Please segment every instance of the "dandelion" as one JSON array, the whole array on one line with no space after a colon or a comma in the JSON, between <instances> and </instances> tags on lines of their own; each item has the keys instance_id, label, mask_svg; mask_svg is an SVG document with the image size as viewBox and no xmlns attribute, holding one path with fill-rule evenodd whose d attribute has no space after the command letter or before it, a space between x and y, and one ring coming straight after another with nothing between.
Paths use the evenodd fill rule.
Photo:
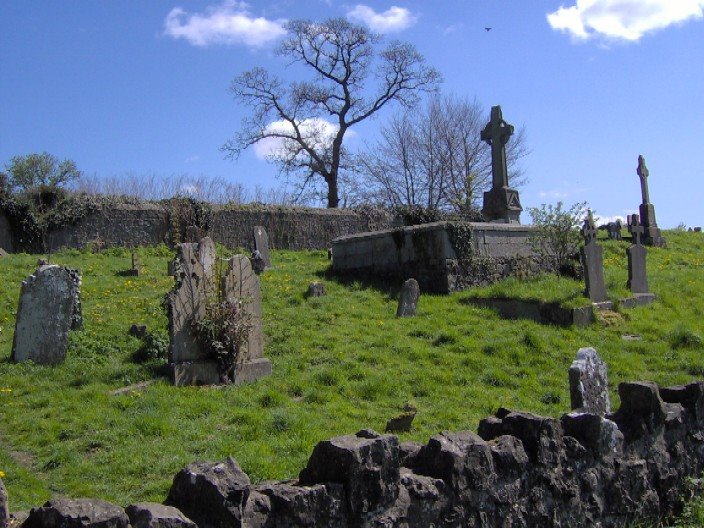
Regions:
<instances>
[{"instance_id":1,"label":"dandelion","mask_svg":"<svg viewBox=\"0 0 704 528\"><path fill-rule=\"evenodd\" d=\"M5 477L6 475L6 473L4 471L0 470L0 479Z\"/></svg>"},{"instance_id":2,"label":"dandelion","mask_svg":"<svg viewBox=\"0 0 704 528\"><path fill-rule=\"evenodd\" d=\"M0 393L8 393L12 392L12 389L10 388L0 388Z\"/></svg>"}]
</instances>

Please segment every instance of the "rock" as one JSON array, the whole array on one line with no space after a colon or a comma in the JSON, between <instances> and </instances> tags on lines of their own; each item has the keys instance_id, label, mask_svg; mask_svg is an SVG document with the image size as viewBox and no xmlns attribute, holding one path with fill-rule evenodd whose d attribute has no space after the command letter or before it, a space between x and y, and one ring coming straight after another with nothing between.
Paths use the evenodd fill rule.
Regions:
<instances>
[{"instance_id":1,"label":"rock","mask_svg":"<svg viewBox=\"0 0 704 528\"><path fill-rule=\"evenodd\" d=\"M417 410L414 406L407 403L404 407L403 412L399 415L388 420L386 425L385 432L397 433L398 432L406 432L410 431L412 423L417 412Z\"/></svg>"},{"instance_id":2,"label":"rock","mask_svg":"<svg viewBox=\"0 0 704 528\"><path fill-rule=\"evenodd\" d=\"M487 442L477 435L468 431L454 433L444 432L431 438L415 457L412 468L416 473L442 480L457 494L461 494L470 487L477 489L484 489L488 484L494 472L492 456Z\"/></svg>"},{"instance_id":3,"label":"rock","mask_svg":"<svg viewBox=\"0 0 704 528\"><path fill-rule=\"evenodd\" d=\"M581 348L569 369L570 396L572 409L601 416L610 413L610 401L608 389L607 365L601 359L594 348Z\"/></svg>"},{"instance_id":4,"label":"rock","mask_svg":"<svg viewBox=\"0 0 704 528\"><path fill-rule=\"evenodd\" d=\"M130 505L126 509L132 528L198 528L197 525L176 508L171 506L166 506L161 504L144 502Z\"/></svg>"},{"instance_id":5,"label":"rock","mask_svg":"<svg viewBox=\"0 0 704 528\"><path fill-rule=\"evenodd\" d=\"M326 295L325 285L320 282L313 282L309 284L307 292L307 297L320 297Z\"/></svg>"},{"instance_id":6,"label":"rock","mask_svg":"<svg viewBox=\"0 0 704 528\"><path fill-rule=\"evenodd\" d=\"M520 476L527 465L529 461L521 440L513 436L503 435L489 442L491 453L496 471L503 476Z\"/></svg>"},{"instance_id":7,"label":"rock","mask_svg":"<svg viewBox=\"0 0 704 528\"><path fill-rule=\"evenodd\" d=\"M240 468L234 458L228 457L226 461L221 463L201 462L194 463L181 470L175 477L167 498L164 504L176 507L200 527L227 528L233 527L238 528L241 524L244 506L249 496L249 478Z\"/></svg>"},{"instance_id":8,"label":"rock","mask_svg":"<svg viewBox=\"0 0 704 528\"><path fill-rule=\"evenodd\" d=\"M663 401L667 403L679 403L692 414L693 417L697 420L701 427L704 427L704 382L698 381L682 386L676 386L664 388L659 388L659 394Z\"/></svg>"},{"instance_id":9,"label":"rock","mask_svg":"<svg viewBox=\"0 0 704 528\"><path fill-rule=\"evenodd\" d=\"M630 443L648 434L652 434L665 424L667 413L665 405L659 394L657 386L651 382L627 382L619 384L618 388L622 406L611 417L624 435L626 442Z\"/></svg>"},{"instance_id":10,"label":"rock","mask_svg":"<svg viewBox=\"0 0 704 528\"><path fill-rule=\"evenodd\" d=\"M306 467L301 471L299 479L302 485L313 485L323 483L339 483L344 486L347 499L347 506L353 517L358 518L391 505L397 498L399 491L400 466L399 459L399 445L397 437L390 435L376 435L372 438L369 430L361 435L347 435L320 442L316 445Z\"/></svg>"},{"instance_id":11,"label":"rock","mask_svg":"<svg viewBox=\"0 0 704 528\"><path fill-rule=\"evenodd\" d=\"M584 447L592 452L594 456L598 457L618 454L622 452L623 439L623 435L619 430L616 423L601 416L593 414L578 412L573 412L563 416L561 421L565 435L568 435L578 440Z\"/></svg>"},{"instance_id":12,"label":"rock","mask_svg":"<svg viewBox=\"0 0 704 528\"><path fill-rule=\"evenodd\" d=\"M62 362L65 358L68 345L68 330L79 328L82 324L80 301L80 277L75 271L54 265L41 266L35 273L23 281L19 300L12 351L12 359L16 362L31 360L38 364L55 365Z\"/></svg>"},{"instance_id":13,"label":"rock","mask_svg":"<svg viewBox=\"0 0 704 528\"><path fill-rule=\"evenodd\" d=\"M131 525L124 510L118 506L99 499L71 499L63 498L51 500L45 503L43 507L32 509L27 519L23 524L23 528L127 528Z\"/></svg>"},{"instance_id":14,"label":"rock","mask_svg":"<svg viewBox=\"0 0 704 528\"><path fill-rule=\"evenodd\" d=\"M1 478L0 481L0 528L5 528L9 523L10 516L9 507L9 501L7 491Z\"/></svg>"},{"instance_id":15,"label":"rock","mask_svg":"<svg viewBox=\"0 0 704 528\"><path fill-rule=\"evenodd\" d=\"M411 278L404 282L399 297L399 301L396 316L399 317L410 317L416 315L417 306L420 295L420 291L418 283L415 279Z\"/></svg>"},{"instance_id":16,"label":"rock","mask_svg":"<svg viewBox=\"0 0 704 528\"><path fill-rule=\"evenodd\" d=\"M257 526L318 527L338 527L347 526L344 488L342 484L331 483L308 486L301 486L284 483L278 483L259 486L253 490L254 504L247 507L247 526Z\"/></svg>"},{"instance_id":17,"label":"rock","mask_svg":"<svg viewBox=\"0 0 704 528\"><path fill-rule=\"evenodd\" d=\"M136 337L140 339L144 337L147 332L147 326L143 324L132 324L128 332L129 335Z\"/></svg>"},{"instance_id":18,"label":"rock","mask_svg":"<svg viewBox=\"0 0 704 528\"><path fill-rule=\"evenodd\" d=\"M9 254L1 247L0 248L0 258L5 257Z\"/></svg>"}]
</instances>

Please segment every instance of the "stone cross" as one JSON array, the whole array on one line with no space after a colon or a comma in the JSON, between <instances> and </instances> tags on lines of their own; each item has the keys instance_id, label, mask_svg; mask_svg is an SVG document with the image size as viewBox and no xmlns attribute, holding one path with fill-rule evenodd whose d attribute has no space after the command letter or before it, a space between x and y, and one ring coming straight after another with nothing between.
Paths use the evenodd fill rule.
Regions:
<instances>
[{"instance_id":1,"label":"stone cross","mask_svg":"<svg viewBox=\"0 0 704 528\"><path fill-rule=\"evenodd\" d=\"M649 175L649 172L646 166L644 157L639 154L638 161L637 173L640 179L641 185L642 199L642 203L646 204L650 203L649 199L649 195L648 184L647 179Z\"/></svg>"},{"instance_id":2,"label":"stone cross","mask_svg":"<svg viewBox=\"0 0 704 528\"><path fill-rule=\"evenodd\" d=\"M581 258L584 269L586 295L595 303L604 302L607 298L603 269L603 249L596 242L597 230L595 226L591 210L590 210L581 231L584 238L585 244L580 250Z\"/></svg>"},{"instance_id":3,"label":"stone cross","mask_svg":"<svg viewBox=\"0 0 704 528\"><path fill-rule=\"evenodd\" d=\"M495 189L504 187L508 187L508 177L505 147L510 137L514 132L514 127L503 120L501 106L493 106L491 110L491 120L481 132L480 138L491 146L492 150L492 188Z\"/></svg>"},{"instance_id":4,"label":"stone cross","mask_svg":"<svg viewBox=\"0 0 704 528\"><path fill-rule=\"evenodd\" d=\"M626 249L628 261L628 276L627 287L635 294L648 294L648 284L646 270L646 249L642 244L641 237L646 229L640 223L638 215L635 214L628 217L629 231L632 233L633 245Z\"/></svg>"}]
</instances>

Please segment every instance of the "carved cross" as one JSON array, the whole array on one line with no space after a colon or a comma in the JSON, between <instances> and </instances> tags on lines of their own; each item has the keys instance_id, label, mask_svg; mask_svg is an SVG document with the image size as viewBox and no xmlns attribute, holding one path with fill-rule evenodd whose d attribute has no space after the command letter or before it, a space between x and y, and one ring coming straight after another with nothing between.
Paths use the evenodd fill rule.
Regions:
<instances>
[{"instance_id":1,"label":"carved cross","mask_svg":"<svg viewBox=\"0 0 704 528\"><path fill-rule=\"evenodd\" d=\"M649 175L649 172L646 166L644 157L639 154L638 161L637 173L640 179L641 185L642 199L642 203L646 204L650 203L649 200L649 193L647 179Z\"/></svg>"},{"instance_id":2,"label":"carved cross","mask_svg":"<svg viewBox=\"0 0 704 528\"><path fill-rule=\"evenodd\" d=\"M508 187L508 179L505 147L510 137L514 132L514 127L503 120L501 106L493 106L491 110L491 120L481 132L480 138L492 147L492 188L496 189L504 187Z\"/></svg>"},{"instance_id":3,"label":"carved cross","mask_svg":"<svg viewBox=\"0 0 704 528\"><path fill-rule=\"evenodd\" d=\"M585 220L581 230L586 245L596 241L597 231L594 223L593 216L591 210L588 210L588 214Z\"/></svg>"},{"instance_id":4,"label":"carved cross","mask_svg":"<svg viewBox=\"0 0 704 528\"><path fill-rule=\"evenodd\" d=\"M628 230L632 235L633 243L636 245L641 245L641 238L645 231L644 227L640 223L639 217L637 214L629 215L628 222Z\"/></svg>"}]
</instances>

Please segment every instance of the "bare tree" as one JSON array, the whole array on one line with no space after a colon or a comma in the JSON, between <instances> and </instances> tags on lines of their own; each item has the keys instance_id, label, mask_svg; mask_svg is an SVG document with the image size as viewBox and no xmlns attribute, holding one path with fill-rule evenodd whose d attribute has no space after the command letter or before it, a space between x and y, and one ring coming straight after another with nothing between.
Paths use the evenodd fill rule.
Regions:
<instances>
[{"instance_id":1,"label":"bare tree","mask_svg":"<svg viewBox=\"0 0 704 528\"><path fill-rule=\"evenodd\" d=\"M342 142L349 128L374 115L389 103L397 102L408 108L417 102L419 92L436 90L441 75L426 63L418 51L409 43L393 42L383 50L379 50L380 36L341 18L335 18L320 22L297 20L286 25L291 37L281 43L278 53L311 71L313 79L288 84L260 67L239 75L232 81L231 90L235 97L252 108L253 112L243 123L241 131L222 148L235 158L246 148L268 138L280 139L282 146L268 157L278 163L283 174L301 176L300 189L323 182L327 188L327 206L333 208L339 205L339 180L341 172L349 168L350 159Z\"/></svg>"},{"instance_id":2,"label":"bare tree","mask_svg":"<svg viewBox=\"0 0 704 528\"><path fill-rule=\"evenodd\" d=\"M478 207L483 191L491 183L491 150L480 140L480 132L489 118L478 102L449 96L436 96L430 99L423 110L394 116L388 125L382 128L379 141L368 147L358 160L366 183L367 199L389 205L420 205L427 208L454 211L462 214ZM520 187L527 181L518 163L528 152L524 129L519 129L507 144L507 158L512 187Z\"/></svg>"}]
</instances>

